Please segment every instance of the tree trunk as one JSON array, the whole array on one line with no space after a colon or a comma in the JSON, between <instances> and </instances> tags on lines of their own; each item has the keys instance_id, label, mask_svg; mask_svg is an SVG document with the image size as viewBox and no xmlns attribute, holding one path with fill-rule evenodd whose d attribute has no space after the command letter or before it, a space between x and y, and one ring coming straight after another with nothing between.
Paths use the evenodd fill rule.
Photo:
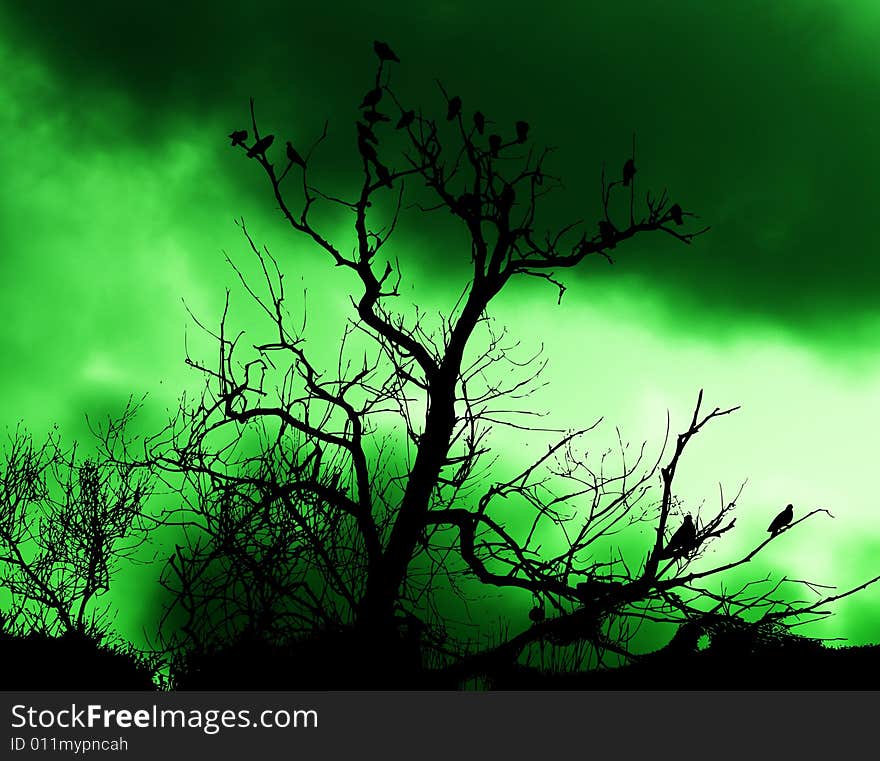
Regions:
<instances>
[{"instance_id":1,"label":"tree trunk","mask_svg":"<svg viewBox=\"0 0 880 761\"><path fill-rule=\"evenodd\" d=\"M430 507L431 498L447 456L455 424L455 395L466 345L492 294L490 290L474 287L452 335L442 363L436 375L429 380L428 394L429 404L424 430L397 517L385 550L374 572L369 577L359 613L359 624L370 630L387 630L394 627L394 607L425 524L425 517Z\"/></svg>"}]
</instances>

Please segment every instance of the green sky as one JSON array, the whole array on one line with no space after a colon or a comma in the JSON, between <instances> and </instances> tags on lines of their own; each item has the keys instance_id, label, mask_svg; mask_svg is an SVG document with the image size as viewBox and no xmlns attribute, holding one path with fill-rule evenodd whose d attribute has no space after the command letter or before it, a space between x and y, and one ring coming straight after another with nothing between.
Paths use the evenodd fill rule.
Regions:
<instances>
[{"instance_id":1,"label":"green sky","mask_svg":"<svg viewBox=\"0 0 880 761\"><path fill-rule=\"evenodd\" d=\"M622 247L613 267L597 261L568 276L569 291L559 307L551 289L525 281L497 302L494 315L528 346L545 345L550 388L534 402L562 427L606 419L596 445L612 441L616 425L629 441L659 443L667 412L683 423L700 387L711 405L743 405L696 443L682 472L684 495L714 505L719 480L731 488L748 478L741 516L724 554L751 545L781 505L829 507L836 519L816 521L776 542L751 571L846 585L876 574L880 532L875 486L880 368L876 352L880 263L873 187L880 165L875 147L880 119L880 71L875 52L880 12L875 2L638 0L564 2L298 3L135 3L6 1L0 11L0 287L4 304L0 341L2 421L25 420L36 432L57 421L71 436L84 434L84 416L117 411L129 394L150 393L144 424L159 420L193 378L183 365L185 331L192 347L202 345L181 301L209 321L218 317L229 275L221 252L243 257L246 248L233 219L241 216L308 292L312 341L330 346L341 330L350 283L284 229L257 167L229 149L226 133L247 124L250 95L266 128L308 144L329 118L331 143L348 147L324 153L320 169L327 183L343 182L355 156L352 123L373 71L372 39L387 39L404 61L394 72L395 87L432 110L442 110L435 77L501 124L528 118L536 141L556 147L552 168L567 184L552 203L558 218L598 217L597 194L603 160L617 170L637 133L640 189L663 187L713 229L689 248L659 237ZM402 230L398 241L413 302L442 306L453 298L467 253L454 260L445 226ZM875 642L880 588L841 604L820 633ZM498 451L514 460L520 444L499 436ZM232 292L237 316L248 325L246 297ZM124 626L148 625L131 614Z\"/></svg>"}]
</instances>

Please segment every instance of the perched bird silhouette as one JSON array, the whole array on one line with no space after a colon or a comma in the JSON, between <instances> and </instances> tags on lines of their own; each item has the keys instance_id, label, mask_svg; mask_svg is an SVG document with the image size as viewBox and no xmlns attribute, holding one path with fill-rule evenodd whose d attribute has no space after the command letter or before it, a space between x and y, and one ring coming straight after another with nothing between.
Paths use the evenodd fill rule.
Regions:
<instances>
[{"instance_id":1,"label":"perched bird silhouette","mask_svg":"<svg viewBox=\"0 0 880 761\"><path fill-rule=\"evenodd\" d=\"M496 134L489 135L489 144L491 155L496 158L499 154L502 143L502 139L500 135Z\"/></svg>"},{"instance_id":2,"label":"perched bird silhouette","mask_svg":"<svg viewBox=\"0 0 880 761\"><path fill-rule=\"evenodd\" d=\"M629 186L636 172L634 161L631 157L625 163L623 169L623 186Z\"/></svg>"},{"instance_id":3,"label":"perched bird silhouette","mask_svg":"<svg viewBox=\"0 0 880 761\"><path fill-rule=\"evenodd\" d=\"M366 93L359 108L374 108L380 101L382 97L382 90L379 86Z\"/></svg>"},{"instance_id":4,"label":"perched bird silhouette","mask_svg":"<svg viewBox=\"0 0 880 761\"><path fill-rule=\"evenodd\" d=\"M609 248L614 248L616 245L616 229L612 223L607 220L600 220L598 224L600 235L603 243Z\"/></svg>"},{"instance_id":5,"label":"perched bird silhouette","mask_svg":"<svg viewBox=\"0 0 880 761\"><path fill-rule=\"evenodd\" d=\"M292 162L304 168L306 167L306 162L294 147L290 141L287 141L286 146L286 154L288 159Z\"/></svg>"},{"instance_id":6,"label":"perched bird silhouette","mask_svg":"<svg viewBox=\"0 0 880 761\"><path fill-rule=\"evenodd\" d=\"M544 621L546 617L546 613L544 608L540 606L537 606L532 608L529 612L529 619L534 623L539 623Z\"/></svg>"},{"instance_id":7,"label":"perched bird silhouette","mask_svg":"<svg viewBox=\"0 0 880 761\"><path fill-rule=\"evenodd\" d=\"M373 109L363 112L363 119L371 126L378 122L390 122L390 117Z\"/></svg>"},{"instance_id":8,"label":"perched bird silhouette","mask_svg":"<svg viewBox=\"0 0 880 761\"><path fill-rule=\"evenodd\" d=\"M358 140L358 149L364 159L377 164L377 154L375 148L367 141L362 138Z\"/></svg>"},{"instance_id":9,"label":"perched bird silhouette","mask_svg":"<svg viewBox=\"0 0 880 761\"><path fill-rule=\"evenodd\" d=\"M683 213L682 209L680 205L676 203L671 206L669 210L669 213L673 221L678 225L683 225Z\"/></svg>"},{"instance_id":10,"label":"perched bird silhouette","mask_svg":"<svg viewBox=\"0 0 880 761\"><path fill-rule=\"evenodd\" d=\"M405 129L413 123L415 119L415 110L408 110L403 113L398 121L396 125L396 130Z\"/></svg>"},{"instance_id":11,"label":"perched bird silhouette","mask_svg":"<svg viewBox=\"0 0 880 761\"><path fill-rule=\"evenodd\" d=\"M247 156L252 158L260 154L265 155L266 151L274 141L274 135L270 134L258 140L247 152Z\"/></svg>"},{"instance_id":12,"label":"perched bird silhouette","mask_svg":"<svg viewBox=\"0 0 880 761\"><path fill-rule=\"evenodd\" d=\"M518 143L523 143L527 141L529 130L529 124L525 121L520 120L516 122L515 126L517 137Z\"/></svg>"},{"instance_id":13,"label":"perched bird silhouette","mask_svg":"<svg viewBox=\"0 0 880 761\"><path fill-rule=\"evenodd\" d=\"M400 60L387 43L376 40L373 44L374 50L381 62L391 61L400 63Z\"/></svg>"},{"instance_id":14,"label":"perched bird silhouette","mask_svg":"<svg viewBox=\"0 0 880 761\"><path fill-rule=\"evenodd\" d=\"M499 211L503 215L509 213L515 200L515 190L511 184L506 183L500 194L497 206Z\"/></svg>"},{"instance_id":15,"label":"perched bird silhouette","mask_svg":"<svg viewBox=\"0 0 880 761\"><path fill-rule=\"evenodd\" d=\"M768 528L768 532L775 536L777 534L786 526L791 523L793 516L793 504L788 504L785 509L780 512L773 520Z\"/></svg>"},{"instance_id":16,"label":"perched bird silhouette","mask_svg":"<svg viewBox=\"0 0 880 761\"><path fill-rule=\"evenodd\" d=\"M382 183L389 188L392 188L392 181L389 170L382 164L376 160L374 160L375 167L377 176Z\"/></svg>"},{"instance_id":17,"label":"perched bird silhouette","mask_svg":"<svg viewBox=\"0 0 880 761\"><path fill-rule=\"evenodd\" d=\"M236 130L231 132L229 136L232 146L244 145L244 142L247 140L248 134L247 130Z\"/></svg>"},{"instance_id":18,"label":"perched bird silhouette","mask_svg":"<svg viewBox=\"0 0 880 761\"><path fill-rule=\"evenodd\" d=\"M482 136L484 134L485 124L485 117L480 111L476 111L473 115L473 121L478 133Z\"/></svg>"},{"instance_id":19,"label":"perched bird silhouette","mask_svg":"<svg viewBox=\"0 0 880 761\"><path fill-rule=\"evenodd\" d=\"M691 515L686 515L682 524L674 533L667 544L662 553L661 557L680 557L688 554L695 548L696 542L696 528Z\"/></svg>"},{"instance_id":20,"label":"perched bird silhouette","mask_svg":"<svg viewBox=\"0 0 880 761\"><path fill-rule=\"evenodd\" d=\"M458 95L452 97L449 101L447 113L447 120L453 120L461 113L462 101Z\"/></svg>"},{"instance_id":21,"label":"perched bird silhouette","mask_svg":"<svg viewBox=\"0 0 880 761\"><path fill-rule=\"evenodd\" d=\"M359 138L366 140L375 144L378 144L378 139L370 126L365 125L361 122L356 122L357 129Z\"/></svg>"}]
</instances>

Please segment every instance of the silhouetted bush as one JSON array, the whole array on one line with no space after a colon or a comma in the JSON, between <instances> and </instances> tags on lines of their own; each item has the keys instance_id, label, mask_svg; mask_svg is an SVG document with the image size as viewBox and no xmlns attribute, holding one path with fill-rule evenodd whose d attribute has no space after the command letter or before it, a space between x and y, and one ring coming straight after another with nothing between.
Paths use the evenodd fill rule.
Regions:
<instances>
[{"instance_id":1,"label":"silhouetted bush","mask_svg":"<svg viewBox=\"0 0 880 761\"><path fill-rule=\"evenodd\" d=\"M132 649L119 649L102 644L88 637L70 633L55 638L35 631L21 637L0 631L0 662L2 666L0 689L15 690L154 690L153 669Z\"/></svg>"}]
</instances>

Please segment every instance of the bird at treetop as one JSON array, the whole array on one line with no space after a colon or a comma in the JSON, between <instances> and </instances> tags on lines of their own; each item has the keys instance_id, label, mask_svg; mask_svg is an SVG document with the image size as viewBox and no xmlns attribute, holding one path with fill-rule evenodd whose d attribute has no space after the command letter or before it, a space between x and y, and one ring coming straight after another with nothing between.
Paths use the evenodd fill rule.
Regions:
<instances>
[{"instance_id":1,"label":"bird at treetop","mask_svg":"<svg viewBox=\"0 0 880 761\"><path fill-rule=\"evenodd\" d=\"M286 154L288 159L292 162L304 168L306 167L306 163L303 158L293 146L291 142L287 140L286 147Z\"/></svg>"},{"instance_id":2,"label":"bird at treetop","mask_svg":"<svg viewBox=\"0 0 880 761\"><path fill-rule=\"evenodd\" d=\"M246 140L247 140L248 134L247 130L236 130L231 132L229 136L231 140L231 144L234 148L234 146L243 145Z\"/></svg>"},{"instance_id":3,"label":"bird at treetop","mask_svg":"<svg viewBox=\"0 0 880 761\"><path fill-rule=\"evenodd\" d=\"M516 122L515 126L517 137L518 143L525 143L528 137L529 128L529 124L525 121L520 120Z\"/></svg>"},{"instance_id":4,"label":"bird at treetop","mask_svg":"<svg viewBox=\"0 0 880 761\"><path fill-rule=\"evenodd\" d=\"M669 213L673 221L678 225L683 225L683 213L682 209L680 205L676 203L671 206L669 210Z\"/></svg>"},{"instance_id":5,"label":"bird at treetop","mask_svg":"<svg viewBox=\"0 0 880 761\"><path fill-rule=\"evenodd\" d=\"M363 112L363 119L371 126L378 122L390 122L390 117L373 109Z\"/></svg>"},{"instance_id":6,"label":"bird at treetop","mask_svg":"<svg viewBox=\"0 0 880 761\"><path fill-rule=\"evenodd\" d=\"M356 122L357 129L359 137L375 144L378 144L378 139L370 126L365 125L361 122Z\"/></svg>"},{"instance_id":7,"label":"bird at treetop","mask_svg":"<svg viewBox=\"0 0 880 761\"><path fill-rule=\"evenodd\" d=\"M634 161L631 157L625 163L623 169L623 186L629 186L636 172Z\"/></svg>"},{"instance_id":8,"label":"bird at treetop","mask_svg":"<svg viewBox=\"0 0 880 761\"><path fill-rule=\"evenodd\" d=\"M473 121L478 133L481 135L484 133L485 123L485 117L480 111L476 111L473 115Z\"/></svg>"},{"instance_id":9,"label":"bird at treetop","mask_svg":"<svg viewBox=\"0 0 880 761\"><path fill-rule=\"evenodd\" d=\"M686 515L682 524L672 536L663 552L663 557L669 557L682 556L688 554L695 547L696 541L696 529L691 515Z\"/></svg>"},{"instance_id":10,"label":"bird at treetop","mask_svg":"<svg viewBox=\"0 0 880 761\"><path fill-rule=\"evenodd\" d=\"M265 153L274 140L274 135L271 134L259 139L247 152L247 156L252 158L261 154L265 155Z\"/></svg>"},{"instance_id":11,"label":"bird at treetop","mask_svg":"<svg viewBox=\"0 0 880 761\"><path fill-rule=\"evenodd\" d=\"M496 134L489 135L489 142L490 152L493 157L497 157L499 153L502 143L502 139L500 135Z\"/></svg>"},{"instance_id":12,"label":"bird at treetop","mask_svg":"<svg viewBox=\"0 0 880 761\"><path fill-rule=\"evenodd\" d=\"M379 86L366 93L359 107L362 108L373 108L379 103L382 97L382 90Z\"/></svg>"},{"instance_id":13,"label":"bird at treetop","mask_svg":"<svg viewBox=\"0 0 880 761\"><path fill-rule=\"evenodd\" d=\"M376 40L373 44L374 50L381 62L392 61L400 63L400 60L387 43Z\"/></svg>"},{"instance_id":14,"label":"bird at treetop","mask_svg":"<svg viewBox=\"0 0 880 761\"><path fill-rule=\"evenodd\" d=\"M447 115L447 120L451 121L457 117L461 112L462 102L460 96L455 95L449 101Z\"/></svg>"},{"instance_id":15,"label":"bird at treetop","mask_svg":"<svg viewBox=\"0 0 880 761\"><path fill-rule=\"evenodd\" d=\"M415 119L415 110L408 110L403 112L401 116L396 125L396 130L405 129L413 123Z\"/></svg>"},{"instance_id":16,"label":"bird at treetop","mask_svg":"<svg viewBox=\"0 0 880 761\"><path fill-rule=\"evenodd\" d=\"M786 526L791 523L793 516L793 504L788 504L785 509L780 512L773 520L768 528L768 532L775 536L777 534Z\"/></svg>"},{"instance_id":17,"label":"bird at treetop","mask_svg":"<svg viewBox=\"0 0 880 761\"><path fill-rule=\"evenodd\" d=\"M603 243L609 248L614 248L616 244L616 229L612 223L606 220L600 220L598 224L600 235Z\"/></svg>"}]
</instances>

